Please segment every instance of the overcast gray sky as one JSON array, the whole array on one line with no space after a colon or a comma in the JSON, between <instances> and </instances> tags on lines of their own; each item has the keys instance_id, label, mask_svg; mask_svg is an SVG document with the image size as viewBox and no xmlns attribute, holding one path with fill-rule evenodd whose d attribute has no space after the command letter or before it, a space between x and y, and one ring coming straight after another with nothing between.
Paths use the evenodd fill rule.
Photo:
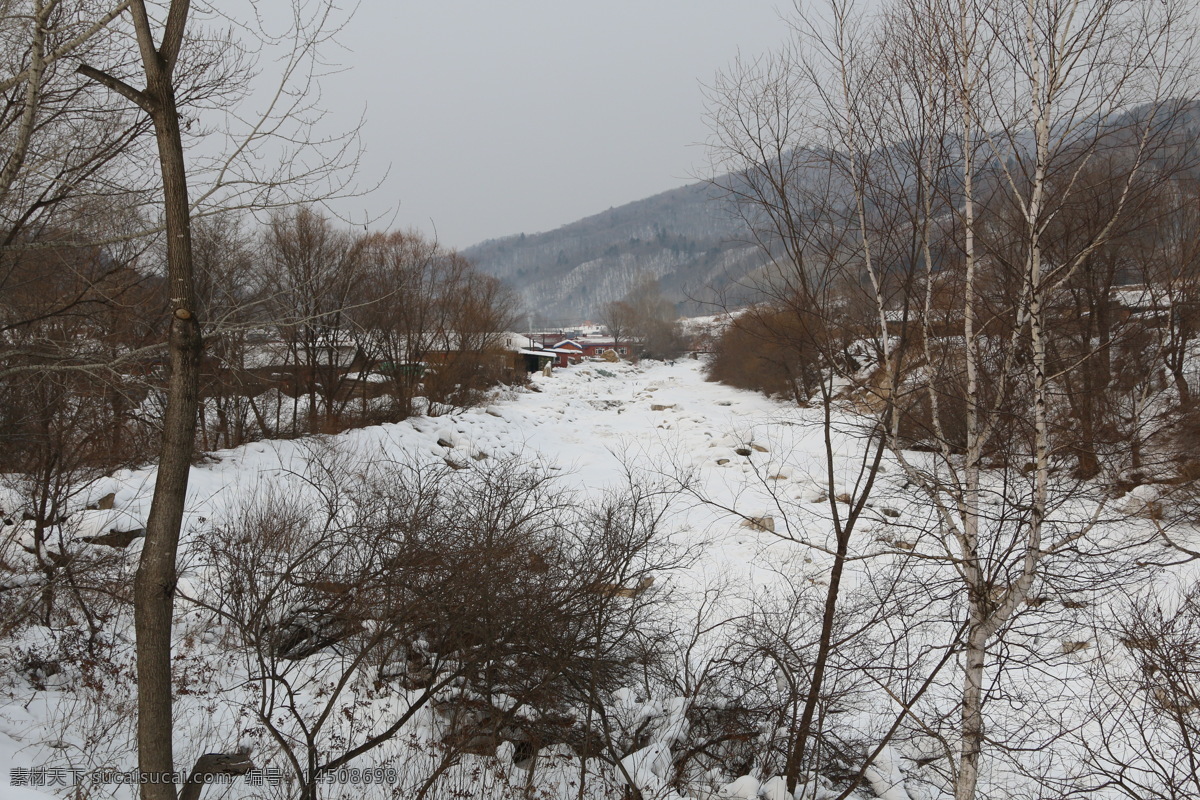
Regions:
<instances>
[{"instance_id":1,"label":"overcast gray sky","mask_svg":"<svg viewBox=\"0 0 1200 800\"><path fill-rule=\"evenodd\" d=\"M394 227L417 227L455 248L509 234L545 231L593 213L691 182L704 168L706 130L701 86L740 52L748 56L776 48L787 36L778 11L789 4L774 0L442 0L365 1L339 38L346 51L329 55L349 69L325 81L325 104L355 118L366 103L364 183L391 167L389 177L372 196L358 203L374 213L398 206Z\"/></svg>"}]
</instances>

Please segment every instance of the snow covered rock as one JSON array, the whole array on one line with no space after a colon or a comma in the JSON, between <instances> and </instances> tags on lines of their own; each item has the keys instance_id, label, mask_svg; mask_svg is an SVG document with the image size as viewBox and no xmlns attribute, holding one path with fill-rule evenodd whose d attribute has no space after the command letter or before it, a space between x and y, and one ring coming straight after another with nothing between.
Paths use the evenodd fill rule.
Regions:
<instances>
[{"instance_id":1,"label":"snow covered rock","mask_svg":"<svg viewBox=\"0 0 1200 800\"><path fill-rule=\"evenodd\" d=\"M754 776L747 775L739 778L721 789L719 796L733 800L758 800L761 783Z\"/></svg>"}]
</instances>

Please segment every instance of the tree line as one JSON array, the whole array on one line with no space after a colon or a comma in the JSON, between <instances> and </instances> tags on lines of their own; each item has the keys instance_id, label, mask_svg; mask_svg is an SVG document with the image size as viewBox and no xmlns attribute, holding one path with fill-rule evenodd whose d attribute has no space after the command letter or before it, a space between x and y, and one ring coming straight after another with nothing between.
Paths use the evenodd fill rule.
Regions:
<instances>
[{"instance_id":1,"label":"tree line","mask_svg":"<svg viewBox=\"0 0 1200 800\"><path fill-rule=\"evenodd\" d=\"M309 208L279 213L259 229L230 218L206 220L194 230L198 307L204 320L196 446L203 451L232 447L260 438L331 432L355 425L403 419L416 411L433 413L470 404L496 382L520 380L499 338L513 321L513 297L496 279L478 274L463 258L414 233L350 233ZM152 246L125 257L105 246L59 246L14 248L1 253L0 312L4 335L0 356L0 442L6 453L6 473L26 476L24 490L40 530L57 520L73 494L91 478L152 460L165 390L161 319L169 301Z\"/></svg>"}]
</instances>

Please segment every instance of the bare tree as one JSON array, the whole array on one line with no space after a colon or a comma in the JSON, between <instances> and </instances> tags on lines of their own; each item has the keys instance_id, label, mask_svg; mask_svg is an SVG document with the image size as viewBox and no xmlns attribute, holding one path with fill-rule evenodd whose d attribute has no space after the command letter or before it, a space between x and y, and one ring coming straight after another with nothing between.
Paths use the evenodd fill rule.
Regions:
<instances>
[{"instance_id":1,"label":"bare tree","mask_svg":"<svg viewBox=\"0 0 1200 800\"><path fill-rule=\"evenodd\" d=\"M295 390L308 396L308 432L321 432L323 418L328 426L336 425L344 395L344 376L356 353L357 345L347 312L359 299L362 277L361 242L348 232L336 229L330 220L308 208L276 215L269 226L265 253L272 261L266 289L271 307L269 314L287 344L295 372Z\"/></svg>"},{"instance_id":2,"label":"bare tree","mask_svg":"<svg viewBox=\"0 0 1200 800\"><path fill-rule=\"evenodd\" d=\"M959 577L964 607L958 757L946 777L960 800L976 796L983 754L988 654L1060 568L1099 521L1101 498L1081 517L1066 505L1088 487L1050 481L1070 437L1058 421L1098 411L1088 403L1081 364L1103 359L1108 341L1054 361L1055 348L1065 348L1069 327L1055 322L1054 309L1102 258L1120 262L1122 232L1136 230L1149 185L1172 163L1164 157L1185 108L1182 9L1169 5L1038 2L1012 7L989 3L898 3L873 20L850 3L833 2L822 12L799 10L794 49L748 66L715 86L714 131L723 169L734 168L726 185L802 307L842 319L866 345L874 376L856 382L864 425L876 434L927 503L934 529L906 545ZM1087 314L1095 324L1108 308L1110 279ZM1092 168L1104 171L1104 183L1088 179ZM905 447L916 442L931 454L914 454ZM820 363L828 371L838 362L832 353ZM770 313L797 308L774 301Z\"/></svg>"},{"instance_id":3,"label":"bare tree","mask_svg":"<svg viewBox=\"0 0 1200 800\"><path fill-rule=\"evenodd\" d=\"M379 370L388 380L395 419L414 413L413 400L419 390L433 403L450 406L473 405L481 390L512 377L502 336L516 323L516 298L510 289L493 277L480 274L466 259L413 232L372 235L364 244L365 271L362 303L349 314L359 338L364 365Z\"/></svg>"},{"instance_id":4,"label":"bare tree","mask_svg":"<svg viewBox=\"0 0 1200 800\"><path fill-rule=\"evenodd\" d=\"M143 784L144 798L176 798L176 789L163 777L174 773L171 706L171 644L177 551L195 432L202 339L197 311L191 245L190 205L179 109L176 100L176 70L188 25L188 2L172 2L161 28L152 21L146 5L139 0L130 6L146 87L139 90L117 76L81 64L80 71L140 107L151 119L159 152L167 243L167 285L172 307L169 338L170 374L157 481L135 587L139 708L138 721L139 768L145 774L159 776L159 784Z\"/></svg>"},{"instance_id":5,"label":"bare tree","mask_svg":"<svg viewBox=\"0 0 1200 800\"><path fill-rule=\"evenodd\" d=\"M135 179L139 172L132 166L141 154L140 139L149 122L129 112L101 88L72 74L80 58L104 57L111 45L111 29L119 16L127 11L130 2L105 3L88 0L25 0L6 3L0 10L0 29L4 30L6 70L0 88L7 100L0 115L0 135L7 153L0 169L0 244L7 251L25 249L36 239L50 238L58 243L94 243L126 230L132 220L121 216L142 203L149 185Z\"/></svg>"},{"instance_id":6,"label":"bare tree","mask_svg":"<svg viewBox=\"0 0 1200 800\"><path fill-rule=\"evenodd\" d=\"M1197 313L1199 301L1197 279L1200 274L1197 265L1200 254L1196 245L1200 240L1196 233L1200 226L1200 219L1196 211L1196 185L1194 179L1182 179L1161 186L1161 216L1140 240L1133 256L1134 268L1141 280L1145 297L1153 312L1163 315L1159 321L1162 360L1174 383L1181 409L1186 411L1192 409L1195 377L1188 372L1188 352L1200 329Z\"/></svg>"},{"instance_id":7,"label":"bare tree","mask_svg":"<svg viewBox=\"0 0 1200 800\"><path fill-rule=\"evenodd\" d=\"M364 367L379 372L387 379L394 406L389 412L396 420L410 416L414 410L413 401L419 392L427 353L433 349L437 299L445 289L438 266L442 256L439 246L413 233L393 233L372 235L364 244L364 291L376 301L355 310L352 314L356 328L364 332L364 349L371 359Z\"/></svg>"},{"instance_id":8,"label":"bare tree","mask_svg":"<svg viewBox=\"0 0 1200 800\"><path fill-rule=\"evenodd\" d=\"M1176 43L1171 34L1180 10L1169 5L1131 9L1119 4L1044 2L1006 12L994 6L912 6L907 15L916 31L928 31L930 15L942 26L939 40L924 36L926 60L946 65L949 133L956 145L948 155L957 175L952 200L962 256L961 325L964 348L960 356L966 426L961 457L942 434L937 462L926 467L902 456L906 474L923 488L958 550L947 552L963 580L968 610L963 666L961 751L954 775L955 796L961 800L976 797L984 740L985 672L989 647L1052 573L1053 560L1089 533L1093 522L1063 516L1064 487L1051 485L1051 468L1062 445L1052 429L1058 382L1073 374L1070 366L1051 372L1050 307L1090 260L1111 249L1123 223L1136 208L1139 186L1180 107ZM1019 480L1010 460L1001 467L1011 485L1023 487L1016 497L1005 491L999 511L985 507L985 453L1008 417L1001 398L1019 391L1032 425L1016 452L1034 464ZM1071 214L1068 206L1087 183L1085 168L1096 155L1117 147L1125 152L1120 171L1110 173L1112 203L1092 205L1101 215L1077 240L1052 236L1051 221ZM986 276L1010 269L1019 289L1000 312L1013 323L990 333L983 299ZM995 191L988 203L1006 202L1019 211L1020 225L1009 229L1007 259L980 211L988 183ZM927 261L927 282L933 283L933 262ZM938 386L927 388L935 407ZM938 425L949 418L937 411ZM1054 244L1065 249L1052 256Z\"/></svg>"},{"instance_id":9,"label":"bare tree","mask_svg":"<svg viewBox=\"0 0 1200 800\"><path fill-rule=\"evenodd\" d=\"M1200 665L1195 657L1200 640L1200 587L1180 587L1166 580L1157 593L1138 593L1123 612L1099 631L1113 651L1110 658L1098 660L1091 668L1093 681L1087 707L1089 719L1073 734L1072 741L1086 756L1070 781L1052 782L1051 787L1066 797L1083 797L1107 790L1117 796L1177 800L1195 795L1200 789L1200 765L1197 761L1197 739L1200 735L1195 713L1200 706Z\"/></svg>"},{"instance_id":10,"label":"bare tree","mask_svg":"<svg viewBox=\"0 0 1200 800\"><path fill-rule=\"evenodd\" d=\"M158 474L135 586L135 625L137 637L139 770L160 777L160 782L141 784L142 797L175 800L175 784L163 779L174 772L172 707L171 642L178 543L196 427L200 368L203 346L191 238L193 200L189 195L189 177L182 124L190 88L204 96L216 89L237 90L236 80L246 73L230 40L188 37L196 32L189 0L174 0L154 10L143 0L133 0L117 9L138 47L134 59L114 48L107 70L80 63L78 72L139 108L152 125L158 153L158 172L166 255L166 286L170 300L168 345L169 375ZM281 130L276 114L289 109L272 108L233 149L233 158L255 153L255 145ZM301 44L284 74L289 81L320 38L298 24ZM219 188L228 185L228 159L221 159L215 180L198 198L227 201ZM253 181L236 186L233 194L257 193L264 203L263 184ZM244 770L249 763L236 760L226 768ZM190 783L184 793L193 794L197 788Z\"/></svg>"},{"instance_id":11,"label":"bare tree","mask_svg":"<svg viewBox=\"0 0 1200 800\"><path fill-rule=\"evenodd\" d=\"M634 350L643 357L664 359L675 358L687 348L678 326L678 315L673 305L662 296L658 281L644 275L622 300L607 304L603 310L603 320L614 338L628 337Z\"/></svg>"},{"instance_id":12,"label":"bare tree","mask_svg":"<svg viewBox=\"0 0 1200 800\"><path fill-rule=\"evenodd\" d=\"M251 350L256 331L265 324L263 318L269 305L264 296L267 289L259 264L256 238L245 222L231 214L194 222L194 254L197 270L197 291L205 325L206 356L202 366L199 421L200 446L204 451L237 446L259 435L265 436L275 432L254 400L263 384L250 373Z\"/></svg>"}]
</instances>

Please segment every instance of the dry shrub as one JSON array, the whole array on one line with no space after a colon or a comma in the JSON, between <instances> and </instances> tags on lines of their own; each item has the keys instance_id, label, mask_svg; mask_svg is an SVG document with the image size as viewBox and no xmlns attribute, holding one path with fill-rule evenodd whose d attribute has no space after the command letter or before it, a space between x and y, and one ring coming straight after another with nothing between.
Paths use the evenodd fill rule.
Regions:
<instances>
[{"instance_id":1,"label":"dry shrub","mask_svg":"<svg viewBox=\"0 0 1200 800\"><path fill-rule=\"evenodd\" d=\"M299 759L335 768L354 752L365 752L395 737L421 707L435 710L447 757L481 749L492 752L501 741L525 742L530 749L565 741L578 748L603 736L587 727L588 714L613 691L634 681L653 659L661 597L653 577L671 562L656 533L662 507L654 494L634 487L598 505L580 505L554 484L545 470L509 461L452 468L379 463L358 470L337 455L319 454L309 469L311 486L259 496L208 538L206 560L218 583L203 603L232 629L251 665L258 665L260 696L273 699L255 712L277 742L290 741L296 730L309 729L307 744L292 746ZM354 686L369 686L371 696L394 698L397 715L383 721L360 709ZM319 697L325 712L285 700L293 695ZM607 585L634 591L603 591Z\"/></svg>"},{"instance_id":2,"label":"dry shrub","mask_svg":"<svg viewBox=\"0 0 1200 800\"><path fill-rule=\"evenodd\" d=\"M824 337L824 325L813 315L765 306L756 306L749 309L737 317L724 331L716 342L707 365L707 379L739 388L792 398L798 402L806 402L815 390L820 374L822 341Z\"/></svg>"},{"instance_id":3,"label":"dry shrub","mask_svg":"<svg viewBox=\"0 0 1200 800\"><path fill-rule=\"evenodd\" d=\"M504 353L497 351L449 353L424 374L423 386L426 397L433 402L457 408L469 408L480 404L486 399L488 390L505 382L512 372L506 368Z\"/></svg>"}]
</instances>

